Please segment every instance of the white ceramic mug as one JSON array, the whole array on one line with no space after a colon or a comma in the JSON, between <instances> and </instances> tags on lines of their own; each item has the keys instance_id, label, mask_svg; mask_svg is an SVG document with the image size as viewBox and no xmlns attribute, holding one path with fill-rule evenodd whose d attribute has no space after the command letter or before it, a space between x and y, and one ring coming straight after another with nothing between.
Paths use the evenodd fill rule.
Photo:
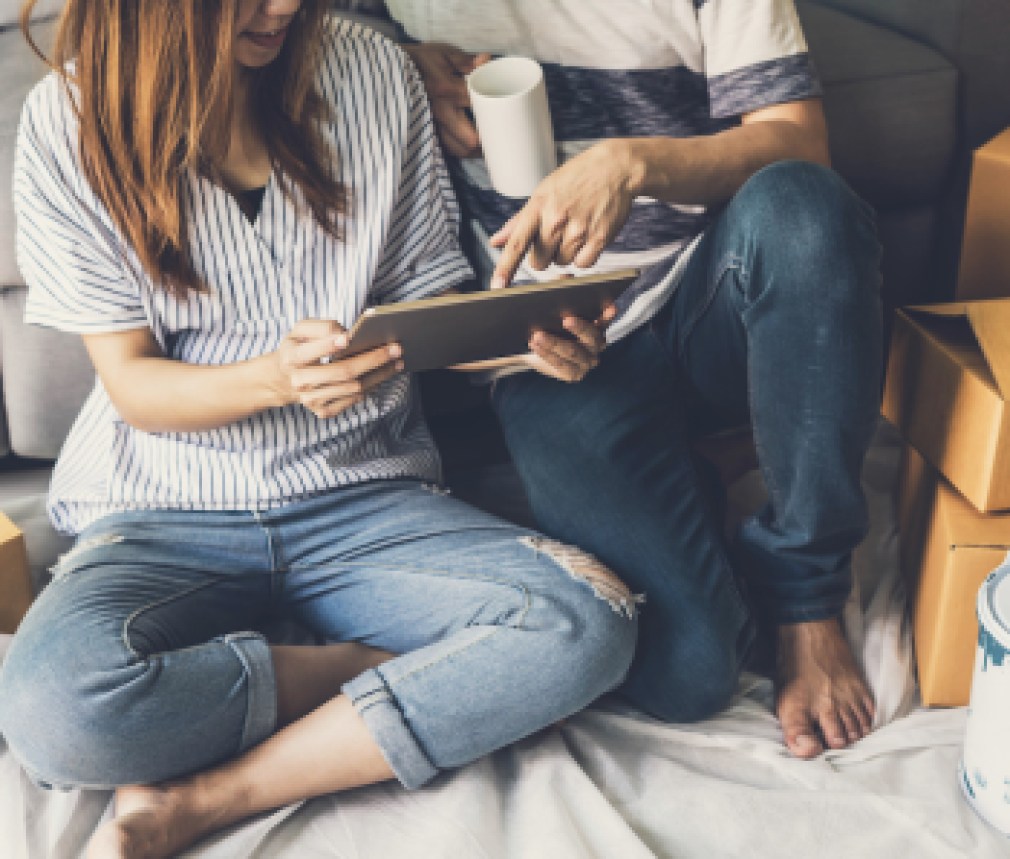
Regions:
<instances>
[{"instance_id":1,"label":"white ceramic mug","mask_svg":"<svg viewBox=\"0 0 1010 859\"><path fill-rule=\"evenodd\" d=\"M489 62L473 71L466 79L475 120L492 185L502 195L515 198L529 197L538 185L557 165L557 157L542 68L535 60L519 57L504 57Z\"/></svg>"}]
</instances>

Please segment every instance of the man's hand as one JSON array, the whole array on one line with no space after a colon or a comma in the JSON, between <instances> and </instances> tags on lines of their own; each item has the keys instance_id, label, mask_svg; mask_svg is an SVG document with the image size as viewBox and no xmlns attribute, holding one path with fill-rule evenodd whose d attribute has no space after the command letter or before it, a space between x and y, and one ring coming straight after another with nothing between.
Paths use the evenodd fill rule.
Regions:
<instances>
[{"instance_id":1,"label":"man's hand","mask_svg":"<svg viewBox=\"0 0 1010 859\"><path fill-rule=\"evenodd\" d=\"M403 44L403 50L411 57L421 74L430 101L438 135L443 146L451 154L458 157L474 157L480 153L480 142L476 128L467 110L471 104L464 77L491 59L490 54L471 55L451 46L439 43Z\"/></svg>"},{"instance_id":2,"label":"man's hand","mask_svg":"<svg viewBox=\"0 0 1010 859\"><path fill-rule=\"evenodd\" d=\"M601 142L565 163L543 181L521 211L511 218L490 240L492 246L503 249L490 283L493 289L510 284L524 258L529 254L529 263L534 269L543 270L553 263L588 268L595 264L605 247L611 242L627 221L634 198L637 178L633 162L623 141L615 139Z\"/></svg>"},{"instance_id":3,"label":"man's hand","mask_svg":"<svg viewBox=\"0 0 1010 859\"><path fill-rule=\"evenodd\" d=\"M454 365L450 369L471 372L533 369L542 374L566 382L578 382L599 363L599 356L606 347L605 329L617 311L611 304L594 323L574 316L563 317L563 325L570 336L560 336L541 331L534 331L529 341L530 352L525 354L470 362Z\"/></svg>"},{"instance_id":4,"label":"man's hand","mask_svg":"<svg viewBox=\"0 0 1010 859\"><path fill-rule=\"evenodd\" d=\"M287 403L299 402L321 419L334 417L362 400L367 393L403 370L401 347L395 343L348 357L340 356L347 345L346 330L335 321L307 319L297 323L273 354L275 387L281 393L281 401Z\"/></svg>"},{"instance_id":5,"label":"man's hand","mask_svg":"<svg viewBox=\"0 0 1010 859\"><path fill-rule=\"evenodd\" d=\"M573 316L566 316L563 320L563 326L570 336L560 336L541 331L534 331L529 344L531 352L523 357L528 366L544 375L566 382L578 382L599 363L599 356L606 347L605 328L614 315L615 309L611 304L599 319L592 322Z\"/></svg>"}]
</instances>

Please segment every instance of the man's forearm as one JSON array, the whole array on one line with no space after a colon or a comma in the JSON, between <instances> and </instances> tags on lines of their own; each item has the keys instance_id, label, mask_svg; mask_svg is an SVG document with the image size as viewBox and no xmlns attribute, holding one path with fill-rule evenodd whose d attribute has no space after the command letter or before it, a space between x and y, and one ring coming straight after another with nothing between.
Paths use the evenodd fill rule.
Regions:
<instances>
[{"instance_id":1,"label":"man's forearm","mask_svg":"<svg viewBox=\"0 0 1010 859\"><path fill-rule=\"evenodd\" d=\"M635 196L646 196L674 204L719 204L731 198L750 177L764 167L781 160L806 160L827 165L829 161L825 139L787 120L768 120L748 123L711 136L687 138L634 138L611 141L617 148L616 157L625 159L631 190Z\"/></svg>"}]
</instances>

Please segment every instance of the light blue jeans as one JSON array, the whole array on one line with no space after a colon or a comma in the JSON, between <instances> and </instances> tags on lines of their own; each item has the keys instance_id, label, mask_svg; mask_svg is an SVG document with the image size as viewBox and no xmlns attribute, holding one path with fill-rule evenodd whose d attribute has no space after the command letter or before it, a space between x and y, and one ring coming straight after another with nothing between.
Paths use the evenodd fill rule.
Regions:
<instances>
[{"instance_id":1,"label":"light blue jeans","mask_svg":"<svg viewBox=\"0 0 1010 859\"><path fill-rule=\"evenodd\" d=\"M356 641L402 654L343 686L401 783L410 788L528 735L586 706L621 681L630 663L636 635L635 611L627 592L611 583L591 557L506 523L414 481L384 481L346 488L265 513L136 511L105 517L82 534L22 623L0 674L0 726L11 749L31 776L47 786L102 788L164 780L210 767L266 739L276 728L275 674L266 639L254 630L272 617L284 616L331 640Z\"/></svg>"}]
</instances>

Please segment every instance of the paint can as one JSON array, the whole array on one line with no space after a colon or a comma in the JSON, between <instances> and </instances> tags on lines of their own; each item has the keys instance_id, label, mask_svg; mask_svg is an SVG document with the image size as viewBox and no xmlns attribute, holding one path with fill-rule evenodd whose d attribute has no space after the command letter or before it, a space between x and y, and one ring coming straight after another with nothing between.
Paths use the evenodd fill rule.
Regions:
<instances>
[{"instance_id":1,"label":"paint can","mask_svg":"<svg viewBox=\"0 0 1010 859\"><path fill-rule=\"evenodd\" d=\"M970 805L981 817L1006 836L1010 837L1010 732L1007 727L1010 716L1010 554L1004 562L986 578L979 592L977 604L978 622L978 641L963 754L958 775L960 785Z\"/></svg>"}]
</instances>

